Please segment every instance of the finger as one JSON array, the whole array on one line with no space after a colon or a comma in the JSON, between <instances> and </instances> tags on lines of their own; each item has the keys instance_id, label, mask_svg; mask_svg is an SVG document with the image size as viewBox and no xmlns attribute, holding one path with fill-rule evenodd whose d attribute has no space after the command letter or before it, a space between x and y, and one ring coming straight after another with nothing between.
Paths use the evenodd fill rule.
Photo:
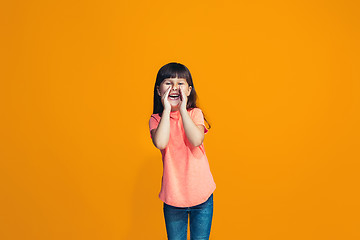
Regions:
<instances>
[{"instance_id":1,"label":"finger","mask_svg":"<svg viewBox=\"0 0 360 240\"><path fill-rule=\"evenodd\" d=\"M169 102L168 101L168 97L171 87L170 85L169 87L166 91L162 98L163 104L165 105L166 103L166 106Z\"/></svg>"},{"instance_id":2,"label":"finger","mask_svg":"<svg viewBox=\"0 0 360 240\"><path fill-rule=\"evenodd\" d=\"M171 91L171 86L169 86L169 87L165 93L164 95L164 99L166 99L167 100L169 95L170 89Z\"/></svg>"},{"instance_id":3,"label":"finger","mask_svg":"<svg viewBox=\"0 0 360 240\"><path fill-rule=\"evenodd\" d=\"M162 98L165 98L166 94L169 92L170 86L164 93L162 96Z\"/></svg>"},{"instance_id":4,"label":"finger","mask_svg":"<svg viewBox=\"0 0 360 240\"><path fill-rule=\"evenodd\" d=\"M181 86L180 89L179 87L180 92L181 102L184 98L185 100L185 93L182 88Z\"/></svg>"},{"instance_id":5,"label":"finger","mask_svg":"<svg viewBox=\"0 0 360 240\"><path fill-rule=\"evenodd\" d=\"M166 91L164 95L164 96L168 97L170 90L171 90L171 86L169 86L169 87Z\"/></svg>"}]
</instances>

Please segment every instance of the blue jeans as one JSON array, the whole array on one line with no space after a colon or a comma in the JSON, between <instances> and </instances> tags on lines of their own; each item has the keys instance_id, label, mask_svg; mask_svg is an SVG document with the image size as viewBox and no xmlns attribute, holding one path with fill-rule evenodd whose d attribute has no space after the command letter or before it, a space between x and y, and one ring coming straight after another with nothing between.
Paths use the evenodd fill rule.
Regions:
<instances>
[{"instance_id":1,"label":"blue jeans","mask_svg":"<svg viewBox=\"0 0 360 240\"><path fill-rule=\"evenodd\" d=\"M189 207L176 207L163 203L163 208L168 239L169 240L187 240L188 218L190 218L190 240L207 240L209 239L212 221L213 211L213 194L212 194L205 202L195 206Z\"/></svg>"}]
</instances>

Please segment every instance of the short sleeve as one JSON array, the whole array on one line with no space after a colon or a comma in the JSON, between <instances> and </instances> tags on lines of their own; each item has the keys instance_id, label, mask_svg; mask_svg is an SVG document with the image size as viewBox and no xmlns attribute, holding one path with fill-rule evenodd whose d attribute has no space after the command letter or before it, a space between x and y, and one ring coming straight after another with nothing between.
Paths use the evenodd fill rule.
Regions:
<instances>
[{"instance_id":1,"label":"short sleeve","mask_svg":"<svg viewBox=\"0 0 360 240\"><path fill-rule=\"evenodd\" d=\"M153 115L151 115L149 122L149 129L151 133L151 129L152 130L157 128L159 123L159 119L155 118L157 117ZM151 134L150 132L150 136L151 138Z\"/></svg>"},{"instance_id":2,"label":"short sleeve","mask_svg":"<svg viewBox=\"0 0 360 240\"><path fill-rule=\"evenodd\" d=\"M205 125L204 121L204 117L202 112L200 108L194 108L192 111L192 119L196 125L203 125L204 127L204 133L207 133L208 131L208 130Z\"/></svg>"}]
</instances>

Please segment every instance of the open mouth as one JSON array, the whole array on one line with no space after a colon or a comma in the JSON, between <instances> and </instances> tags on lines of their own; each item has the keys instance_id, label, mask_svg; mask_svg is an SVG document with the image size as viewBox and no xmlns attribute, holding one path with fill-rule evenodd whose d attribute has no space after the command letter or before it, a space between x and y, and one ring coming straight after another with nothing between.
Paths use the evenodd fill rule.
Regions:
<instances>
[{"instance_id":1,"label":"open mouth","mask_svg":"<svg viewBox=\"0 0 360 240\"><path fill-rule=\"evenodd\" d=\"M176 100L180 99L180 95L174 95L176 94L172 95L169 95L169 99Z\"/></svg>"}]
</instances>

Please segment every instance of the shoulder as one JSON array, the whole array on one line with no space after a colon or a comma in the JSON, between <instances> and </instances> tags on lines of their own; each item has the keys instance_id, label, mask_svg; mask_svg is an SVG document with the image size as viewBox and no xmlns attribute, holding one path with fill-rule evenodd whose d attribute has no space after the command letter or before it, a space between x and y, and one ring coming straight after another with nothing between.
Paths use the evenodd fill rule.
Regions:
<instances>
[{"instance_id":1,"label":"shoulder","mask_svg":"<svg viewBox=\"0 0 360 240\"><path fill-rule=\"evenodd\" d=\"M189 113L192 115L203 115L202 110L199 108L193 108L189 110Z\"/></svg>"},{"instance_id":2,"label":"shoulder","mask_svg":"<svg viewBox=\"0 0 360 240\"><path fill-rule=\"evenodd\" d=\"M159 114L153 114L150 116L149 123L151 124L155 124L159 123L161 118Z\"/></svg>"},{"instance_id":3,"label":"shoulder","mask_svg":"<svg viewBox=\"0 0 360 240\"><path fill-rule=\"evenodd\" d=\"M199 112L203 111L199 108L196 107L194 108L189 109L190 112L198 112L201 111Z\"/></svg>"},{"instance_id":4,"label":"shoulder","mask_svg":"<svg viewBox=\"0 0 360 240\"><path fill-rule=\"evenodd\" d=\"M158 120L162 118L160 116L157 112L157 114L152 114L150 118L150 119L154 119Z\"/></svg>"}]
</instances>

